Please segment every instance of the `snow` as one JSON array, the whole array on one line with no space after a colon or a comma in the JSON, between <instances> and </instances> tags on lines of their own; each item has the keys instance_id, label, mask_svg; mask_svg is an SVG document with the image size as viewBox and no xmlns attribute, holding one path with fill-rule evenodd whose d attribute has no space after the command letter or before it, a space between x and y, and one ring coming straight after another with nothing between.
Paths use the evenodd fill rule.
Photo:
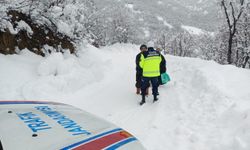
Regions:
<instances>
[{"instance_id":1,"label":"snow","mask_svg":"<svg viewBox=\"0 0 250 150\"><path fill-rule=\"evenodd\" d=\"M148 29L144 28L143 31L145 35L145 37L150 37L150 31Z\"/></svg>"},{"instance_id":2,"label":"snow","mask_svg":"<svg viewBox=\"0 0 250 150\"><path fill-rule=\"evenodd\" d=\"M14 29L13 25L8 21L4 20L1 22L5 25L1 25L9 29L10 33L16 35L14 34L18 34L18 32L22 30L27 31L28 35L32 35L33 33L32 29L31 28L25 21L21 20L18 22L17 21L17 25Z\"/></svg>"},{"instance_id":3,"label":"snow","mask_svg":"<svg viewBox=\"0 0 250 150\"><path fill-rule=\"evenodd\" d=\"M165 21L163 17L159 16L156 16L157 20L163 22L163 24L171 29L174 27L166 21Z\"/></svg>"},{"instance_id":4,"label":"snow","mask_svg":"<svg viewBox=\"0 0 250 150\"><path fill-rule=\"evenodd\" d=\"M204 16L205 15L208 15L209 12L205 10L206 11L203 11Z\"/></svg>"},{"instance_id":5,"label":"snow","mask_svg":"<svg viewBox=\"0 0 250 150\"><path fill-rule=\"evenodd\" d=\"M143 12L139 11L141 10L135 9L134 4L130 3L126 3L128 4L125 4L125 7L129 9L134 13L137 14L141 14Z\"/></svg>"},{"instance_id":6,"label":"snow","mask_svg":"<svg viewBox=\"0 0 250 150\"><path fill-rule=\"evenodd\" d=\"M159 21L163 21L164 20L163 17L159 16L157 16L157 18Z\"/></svg>"},{"instance_id":7,"label":"snow","mask_svg":"<svg viewBox=\"0 0 250 150\"><path fill-rule=\"evenodd\" d=\"M58 31L61 33L63 33L67 35L71 35L72 31L72 30L68 24L62 21L58 21L57 23Z\"/></svg>"},{"instance_id":8,"label":"snow","mask_svg":"<svg viewBox=\"0 0 250 150\"><path fill-rule=\"evenodd\" d=\"M250 84L250 70L242 69L229 65L222 66L212 61L208 61L192 58L182 58L166 55L168 72L173 80L166 85L160 87L160 100L156 103L152 104L152 96L147 97L147 103L142 106L138 105L141 97L135 94L135 66L134 62L135 56L139 51L139 46L128 44L118 44L111 46L97 49L90 46L82 47L77 57L73 55L56 53L44 58L36 55L26 50L21 51L19 55L4 55L0 54L0 100L50 100L70 104L106 119L127 130L136 136L148 150L164 150L168 149L175 150L250 150Z\"/></svg>"},{"instance_id":9,"label":"snow","mask_svg":"<svg viewBox=\"0 0 250 150\"><path fill-rule=\"evenodd\" d=\"M134 5L132 4L125 4L125 7L132 9L134 9Z\"/></svg>"},{"instance_id":10,"label":"snow","mask_svg":"<svg viewBox=\"0 0 250 150\"><path fill-rule=\"evenodd\" d=\"M165 21L163 22L165 26L169 27L171 29L174 27L170 24L167 22Z\"/></svg>"},{"instance_id":11,"label":"snow","mask_svg":"<svg viewBox=\"0 0 250 150\"><path fill-rule=\"evenodd\" d=\"M137 19L142 22L145 20L142 18Z\"/></svg>"},{"instance_id":12,"label":"snow","mask_svg":"<svg viewBox=\"0 0 250 150\"><path fill-rule=\"evenodd\" d=\"M161 1L157 1L158 6L159 5L162 5L164 3Z\"/></svg>"},{"instance_id":13,"label":"snow","mask_svg":"<svg viewBox=\"0 0 250 150\"><path fill-rule=\"evenodd\" d=\"M7 13L11 8L20 12L30 15L32 20L39 25L44 25L53 30L57 29L57 31L73 39L83 39L87 36L85 34L81 34L81 32L85 32L86 30L84 23L86 24L87 20L87 16L89 11L88 9L92 9L90 4L87 6L88 1L73 0L75 2L69 1L58 1L59 4L54 6L51 1L30 1L14 0L8 1L2 3L6 5L0 6L1 18L5 18L0 20L0 30L8 28L12 34L17 34L20 28L21 30L26 29L30 36L33 32L27 23L23 21L18 22L18 28L14 28L8 20L8 16ZM79 37L83 35L85 37Z\"/></svg>"},{"instance_id":14,"label":"snow","mask_svg":"<svg viewBox=\"0 0 250 150\"><path fill-rule=\"evenodd\" d=\"M198 3L202 3L203 1L204 0L199 0Z\"/></svg>"},{"instance_id":15,"label":"snow","mask_svg":"<svg viewBox=\"0 0 250 150\"><path fill-rule=\"evenodd\" d=\"M3 25L7 27L10 32L10 33L14 35L18 33L18 31L16 31L11 23L7 21L4 21L5 24Z\"/></svg>"},{"instance_id":16,"label":"snow","mask_svg":"<svg viewBox=\"0 0 250 150\"><path fill-rule=\"evenodd\" d=\"M187 31L191 34L198 35L204 34L204 31L201 29L195 27L183 25L181 27Z\"/></svg>"},{"instance_id":17,"label":"snow","mask_svg":"<svg viewBox=\"0 0 250 150\"><path fill-rule=\"evenodd\" d=\"M18 23L17 21L17 30L23 30L27 31L28 34L31 35L33 34L33 32L31 28L27 23L22 20L21 19Z\"/></svg>"}]
</instances>

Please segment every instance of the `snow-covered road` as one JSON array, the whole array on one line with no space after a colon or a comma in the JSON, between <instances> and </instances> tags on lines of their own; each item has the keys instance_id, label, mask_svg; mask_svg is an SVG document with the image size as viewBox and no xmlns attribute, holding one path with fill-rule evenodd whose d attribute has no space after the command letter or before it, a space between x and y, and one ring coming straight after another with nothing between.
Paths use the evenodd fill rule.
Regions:
<instances>
[{"instance_id":1,"label":"snow-covered road","mask_svg":"<svg viewBox=\"0 0 250 150\"><path fill-rule=\"evenodd\" d=\"M34 55L26 51L19 55L6 56L0 55L0 99L5 100L21 99L30 100L50 100L70 104L97 115L118 125L134 134L148 150L250 150L250 70L240 69L233 66L223 66L211 61L204 61L199 59L187 58L182 58L166 55L168 71L172 79L170 83L160 87L160 94L159 101L153 104L151 94L147 99L147 103L142 106L137 105L142 98L135 94L135 56L138 52L138 46L132 45L116 45L99 49L91 48L83 48L84 50L80 52L78 58L68 55L54 54L47 58L43 58Z\"/></svg>"}]
</instances>

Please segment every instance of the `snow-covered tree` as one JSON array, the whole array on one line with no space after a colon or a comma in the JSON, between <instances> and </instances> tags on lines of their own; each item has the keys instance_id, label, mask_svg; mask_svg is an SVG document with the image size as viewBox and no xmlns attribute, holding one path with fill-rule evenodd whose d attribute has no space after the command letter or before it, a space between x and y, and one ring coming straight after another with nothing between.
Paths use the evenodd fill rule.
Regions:
<instances>
[{"instance_id":1,"label":"snow-covered tree","mask_svg":"<svg viewBox=\"0 0 250 150\"><path fill-rule=\"evenodd\" d=\"M173 36L169 42L169 45L170 53L178 56L189 57L193 57L195 52L194 43L194 39L191 34L186 31L182 30L184 31L178 33L174 35Z\"/></svg>"},{"instance_id":2,"label":"snow-covered tree","mask_svg":"<svg viewBox=\"0 0 250 150\"><path fill-rule=\"evenodd\" d=\"M139 41L140 37L141 31L138 26L139 26L139 22L135 15L130 9L125 7L121 5L116 5L116 6L109 8L105 9L104 12L105 12L102 18L105 20L101 21L105 24L104 27L104 33L103 33L106 40L105 41L106 44L123 43L135 43L140 44L136 42Z\"/></svg>"},{"instance_id":3,"label":"snow-covered tree","mask_svg":"<svg viewBox=\"0 0 250 150\"><path fill-rule=\"evenodd\" d=\"M236 35L237 42L236 59L236 65L240 67L246 68L248 62L249 63L250 55L250 1L246 7L246 11L243 12L242 17L239 22L239 26Z\"/></svg>"},{"instance_id":4,"label":"snow-covered tree","mask_svg":"<svg viewBox=\"0 0 250 150\"><path fill-rule=\"evenodd\" d=\"M156 39L156 43L155 43L157 48L160 48L164 53L164 54L168 53L169 49L167 48L169 48L169 44L171 41L170 39L177 33L175 32L165 28L161 28L158 32L156 32L154 36Z\"/></svg>"},{"instance_id":5,"label":"snow-covered tree","mask_svg":"<svg viewBox=\"0 0 250 150\"><path fill-rule=\"evenodd\" d=\"M220 3L222 8L224 12L225 18L226 18L225 21L227 22L228 32L228 44L227 61L230 65L231 64L234 62L232 57L233 53L233 47L232 49L233 44L233 40L235 36L237 30L238 24L239 21L241 17L244 10L245 2L246 4L245 0L220 0Z\"/></svg>"},{"instance_id":6,"label":"snow-covered tree","mask_svg":"<svg viewBox=\"0 0 250 150\"><path fill-rule=\"evenodd\" d=\"M196 41L196 45L198 49L198 57L199 57L206 60L214 60L219 59L216 57L220 54L217 53L219 52L218 47L218 43L216 42L217 38L215 35L208 34L204 34L204 35L199 36L197 40Z\"/></svg>"}]
</instances>

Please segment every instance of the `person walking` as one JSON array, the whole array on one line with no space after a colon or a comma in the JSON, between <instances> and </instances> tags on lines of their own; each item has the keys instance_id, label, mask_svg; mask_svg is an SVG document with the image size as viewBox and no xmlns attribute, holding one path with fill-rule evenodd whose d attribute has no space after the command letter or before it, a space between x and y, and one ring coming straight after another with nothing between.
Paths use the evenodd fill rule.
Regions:
<instances>
[{"instance_id":1,"label":"person walking","mask_svg":"<svg viewBox=\"0 0 250 150\"><path fill-rule=\"evenodd\" d=\"M155 49L160 53L162 61L161 60L160 67L160 76L158 78L159 85L163 85L161 77L161 74L166 73L166 62L165 58L161 53L161 49L159 48Z\"/></svg>"},{"instance_id":2,"label":"person walking","mask_svg":"<svg viewBox=\"0 0 250 150\"><path fill-rule=\"evenodd\" d=\"M140 52L141 53L137 54L135 62L136 62L136 85L135 83L136 89L136 94L141 94L141 87L142 73L142 69L139 64L140 63L141 55L143 52L147 51L147 46L143 44L143 45L140 46Z\"/></svg>"},{"instance_id":3,"label":"person walking","mask_svg":"<svg viewBox=\"0 0 250 150\"><path fill-rule=\"evenodd\" d=\"M154 102L158 100L157 96L158 92L158 87L159 83L158 82L158 78L160 75L160 63L162 62L162 58L160 53L158 51L154 50L154 44L153 42L149 42L148 45L148 51L142 52L139 64L142 69L142 86L141 84L142 99L140 103L140 105L142 105L146 102L145 100L146 90L150 82L151 82L152 86L152 91L154 99L153 100Z\"/></svg>"}]
</instances>

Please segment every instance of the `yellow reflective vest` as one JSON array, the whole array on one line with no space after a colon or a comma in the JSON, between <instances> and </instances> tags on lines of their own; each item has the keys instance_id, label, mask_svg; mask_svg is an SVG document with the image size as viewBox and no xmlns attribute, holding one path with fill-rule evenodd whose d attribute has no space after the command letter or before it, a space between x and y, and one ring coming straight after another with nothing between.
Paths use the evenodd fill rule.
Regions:
<instances>
[{"instance_id":1,"label":"yellow reflective vest","mask_svg":"<svg viewBox=\"0 0 250 150\"><path fill-rule=\"evenodd\" d=\"M152 49L151 50L144 52L141 54L140 63L140 67L142 68L143 72L143 77L156 77L160 76L160 64L162 60L161 56L159 52Z\"/></svg>"}]
</instances>

